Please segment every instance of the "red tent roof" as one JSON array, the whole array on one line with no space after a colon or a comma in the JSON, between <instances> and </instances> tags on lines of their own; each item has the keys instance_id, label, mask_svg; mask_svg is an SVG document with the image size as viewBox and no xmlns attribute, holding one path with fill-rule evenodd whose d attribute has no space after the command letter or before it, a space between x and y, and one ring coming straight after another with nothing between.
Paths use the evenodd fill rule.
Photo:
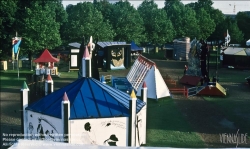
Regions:
<instances>
[{"instance_id":1,"label":"red tent roof","mask_svg":"<svg viewBox=\"0 0 250 149\"><path fill-rule=\"evenodd\" d=\"M37 63L42 62L57 62L60 60L52 56L48 50L46 48L42 54L41 54L39 58L38 58L33 61Z\"/></svg>"}]
</instances>

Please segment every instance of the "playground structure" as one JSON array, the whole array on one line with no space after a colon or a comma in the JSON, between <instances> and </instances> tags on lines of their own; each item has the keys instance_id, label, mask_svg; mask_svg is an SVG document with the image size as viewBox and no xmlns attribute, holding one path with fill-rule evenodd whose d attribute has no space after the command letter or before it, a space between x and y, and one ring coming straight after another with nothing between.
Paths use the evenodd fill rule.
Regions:
<instances>
[{"instance_id":1,"label":"playground structure","mask_svg":"<svg viewBox=\"0 0 250 149\"><path fill-rule=\"evenodd\" d=\"M132 90L131 94L126 93L111 87L105 83L92 78L91 71L91 58L87 46L86 47L82 59L82 77L54 92L53 80L48 73L44 88L45 92L43 97L31 103L33 96L30 96L30 90L25 81L21 90L21 99L22 113L21 117L22 131L25 140L44 140L69 143L72 144L87 144L113 146L141 146L142 144L146 144L146 115L147 89L146 82L143 82L143 85L141 89L140 99L137 98L133 90Z\"/></svg>"},{"instance_id":2,"label":"playground structure","mask_svg":"<svg viewBox=\"0 0 250 149\"><path fill-rule=\"evenodd\" d=\"M52 56L48 50L46 49L45 49L42 54L41 54L39 58L35 59L34 61L36 64L36 75L59 75L58 70L58 68L56 67L54 67L54 63L59 62L59 59L56 58Z\"/></svg>"},{"instance_id":3,"label":"playground structure","mask_svg":"<svg viewBox=\"0 0 250 149\"><path fill-rule=\"evenodd\" d=\"M214 77L212 81L210 81L209 76L209 58L210 60L208 45L203 41L197 41L195 38L191 43L191 45L188 62L188 69L183 76L179 81L179 83L183 84L188 86L187 91L183 90L184 94L187 97L197 95L222 96L226 96L226 91L217 81L217 74L216 72L216 77ZM181 92L183 88L179 88L179 90L176 89L174 90L170 88L170 92L172 90L176 92ZM226 42L230 42L230 36L228 35Z\"/></svg>"},{"instance_id":4,"label":"playground structure","mask_svg":"<svg viewBox=\"0 0 250 149\"><path fill-rule=\"evenodd\" d=\"M141 94L141 90L143 86L144 81L147 85L148 90L147 95L148 98L157 100L161 98L170 96L170 94L169 90L162 77L155 63L152 61L141 55L139 55L137 59L135 61L129 72L126 77L116 77L112 76L111 83L114 88L121 90L127 93L129 93L133 90L135 90L136 96L140 96Z\"/></svg>"},{"instance_id":5,"label":"playground structure","mask_svg":"<svg viewBox=\"0 0 250 149\"><path fill-rule=\"evenodd\" d=\"M141 92L141 87L142 89L143 82L146 82L148 89L148 98L155 99L157 100L164 97L170 96L170 94L169 90L162 77L155 63L152 61L141 55L139 55L137 59L135 61L132 67L126 77L128 81L132 86L135 91L137 96L140 96Z\"/></svg>"}]
</instances>

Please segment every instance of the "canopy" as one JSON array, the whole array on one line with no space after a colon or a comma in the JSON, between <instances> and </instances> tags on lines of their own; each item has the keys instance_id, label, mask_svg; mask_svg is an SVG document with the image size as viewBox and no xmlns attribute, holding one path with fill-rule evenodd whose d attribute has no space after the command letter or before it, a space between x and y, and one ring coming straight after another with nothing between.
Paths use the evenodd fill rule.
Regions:
<instances>
[{"instance_id":1,"label":"canopy","mask_svg":"<svg viewBox=\"0 0 250 149\"><path fill-rule=\"evenodd\" d=\"M39 58L38 58L33 61L37 63L42 62L57 62L60 60L52 56L50 52L49 52L46 48L42 54L41 54Z\"/></svg>"},{"instance_id":2,"label":"canopy","mask_svg":"<svg viewBox=\"0 0 250 149\"><path fill-rule=\"evenodd\" d=\"M228 47L224 52L225 55L233 55L246 56L250 56L250 49L248 48L234 47Z\"/></svg>"},{"instance_id":3,"label":"canopy","mask_svg":"<svg viewBox=\"0 0 250 149\"><path fill-rule=\"evenodd\" d=\"M133 40L131 43L131 51L139 51L144 49L142 48L137 46Z\"/></svg>"}]
</instances>

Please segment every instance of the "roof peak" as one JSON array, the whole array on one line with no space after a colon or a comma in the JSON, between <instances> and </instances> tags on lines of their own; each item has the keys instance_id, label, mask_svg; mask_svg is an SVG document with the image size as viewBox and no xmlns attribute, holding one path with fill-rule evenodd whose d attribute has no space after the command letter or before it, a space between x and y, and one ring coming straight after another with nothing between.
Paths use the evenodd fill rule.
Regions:
<instances>
[{"instance_id":1,"label":"roof peak","mask_svg":"<svg viewBox=\"0 0 250 149\"><path fill-rule=\"evenodd\" d=\"M52 81L52 78L50 74L48 74L47 79L48 81Z\"/></svg>"},{"instance_id":2,"label":"roof peak","mask_svg":"<svg viewBox=\"0 0 250 149\"><path fill-rule=\"evenodd\" d=\"M40 58L38 58L34 60L33 61L37 63L42 62L57 62L60 60L52 56L48 49L45 49L39 57Z\"/></svg>"},{"instance_id":3,"label":"roof peak","mask_svg":"<svg viewBox=\"0 0 250 149\"><path fill-rule=\"evenodd\" d=\"M83 56L83 58L90 58L89 51L88 52L88 47L86 46Z\"/></svg>"},{"instance_id":4,"label":"roof peak","mask_svg":"<svg viewBox=\"0 0 250 149\"><path fill-rule=\"evenodd\" d=\"M25 81L24 81L22 89L28 89L28 87Z\"/></svg>"},{"instance_id":5,"label":"roof peak","mask_svg":"<svg viewBox=\"0 0 250 149\"><path fill-rule=\"evenodd\" d=\"M137 98L136 97L134 90L133 89L130 96L133 100L133 98Z\"/></svg>"},{"instance_id":6,"label":"roof peak","mask_svg":"<svg viewBox=\"0 0 250 149\"><path fill-rule=\"evenodd\" d=\"M146 83L144 80L142 87L145 88L147 88Z\"/></svg>"},{"instance_id":7,"label":"roof peak","mask_svg":"<svg viewBox=\"0 0 250 149\"><path fill-rule=\"evenodd\" d=\"M63 101L69 101L68 97L65 91L63 98Z\"/></svg>"}]
</instances>

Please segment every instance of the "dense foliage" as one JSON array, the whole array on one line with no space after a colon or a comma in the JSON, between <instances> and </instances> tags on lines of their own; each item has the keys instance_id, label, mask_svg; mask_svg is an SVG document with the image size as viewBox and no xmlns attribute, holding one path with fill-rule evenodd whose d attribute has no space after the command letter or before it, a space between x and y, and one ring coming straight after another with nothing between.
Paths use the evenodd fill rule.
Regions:
<instances>
[{"instance_id":1,"label":"dense foliage","mask_svg":"<svg viewBox=\"0 0 250 149\"><path fill-rule=\"evenodd\" d=\"M209 40L224 41L224 36L227 30L231 36L231 43L243 43L250 38L250 31L249 29L250 15L244 12L239 12L235 18L226 17L221 11L212 7L213 2L210 0L199 0L196 2L185 5L179 0L165 0L165 7L160 10L154 0L144 0L136 10L127 0L111 3L107 0L88 2L81 2L76 5L68 5L65 9L62 4L62 0L49 0L51 1L41 0L37 1L33 0L29 1L23 0L10 0L6 1L0 1L0 20L1 24L0 31L0 50L1 56L10 56L12 45L11 39L15 36L17 31L19 37L22 37L22 42L20 46L22 54L34 54L39 53L46 48L52 50L58 47L67 45L71 42L81 42L83 36L87 41L91 35L94 41L124 41L129 42L134 41L138 44L147 43L154 45L161 45L173 41L173 39L181 37L186 37Z\"/></svg>"}]
</instances>

